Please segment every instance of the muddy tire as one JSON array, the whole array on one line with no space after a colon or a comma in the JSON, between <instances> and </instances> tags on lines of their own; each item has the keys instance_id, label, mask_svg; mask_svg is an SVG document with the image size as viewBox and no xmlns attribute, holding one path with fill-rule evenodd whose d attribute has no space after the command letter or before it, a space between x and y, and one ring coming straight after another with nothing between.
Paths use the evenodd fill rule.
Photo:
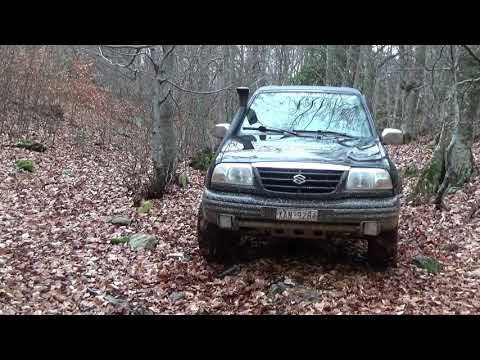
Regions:
<instances>
[{"instance_id":1,"label":"muddy tire","mask_svg":"<svg viewBox=\"0 0 480 360\"><path fill-rule=\"evenodd\" d=\"M200 207L197 218L197 235L200 253L209 263L232 264L236 262L238 257L238 250L240 239L239 234L235 232L221 229L214 224L208 223L204 217L203 212Z\"/></svg>"},{"instance_id":2,"label":"muddy tire","mask_svg":"<svg viewBox=\"0 0 480 360\"><path fill-rule=\"evenodd\" d=\"M394 267L397 263L398 232L397 228L385 232L376 237L368 239L368 248L367 255L368 263L373 267L379 270L385 270L390 266Z\"/></svg>"}]
</instances>

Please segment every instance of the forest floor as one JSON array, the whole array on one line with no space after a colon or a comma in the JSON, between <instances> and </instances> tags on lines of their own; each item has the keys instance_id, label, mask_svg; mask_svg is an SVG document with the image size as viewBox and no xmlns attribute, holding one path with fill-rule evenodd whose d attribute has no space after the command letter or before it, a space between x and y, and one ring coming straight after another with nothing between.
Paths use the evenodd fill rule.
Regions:
<instances>
[{"instance_id":1,"label":"forest floor","mask_svg":"<svg viewBox=\"0 0 480 360\"><path fill-rule=\"evenodd\" d=\"M365 260L366 244L353 240L340 245L327 242L320 248L303 243L261 244L251 250L251 259L229 269L208 266L199 254L196 237L196 217L203 186L203 174L190 169L190 183L186 189L173 184L162 199L153 201L153 209L147 214L139 214L122 180L121 156L114 151L97 148L89 154L80 151L69 136L65 135L43 154L9 147L0 149L0 314L338 314L480 314L480 211L470 216L476 200L480 201L480 176L475 177L461 190L446 196L448 210L438 211L429 203L417 206L408 203L406 199L415 177L406 177L400 220L398 266L383 273L371 270ZM431 155L431 148L427 143L390 147L390 154L400 170L414 175L413 163L419 169ZM126 245L111 245L111 238L140 232L158 236L159 242L154 250L132 250ZM430 272L416 265L414 259L419 256L433 258L442 265L438 272ZM35 172L20 173L15 170L15 159L26 158L34 160ZM107 223L105 218L114 215L126 216L133 220L130 225L120 226ZM480 166L480 143L474 145L475 163Z\"/></svg>"}]
</instances>

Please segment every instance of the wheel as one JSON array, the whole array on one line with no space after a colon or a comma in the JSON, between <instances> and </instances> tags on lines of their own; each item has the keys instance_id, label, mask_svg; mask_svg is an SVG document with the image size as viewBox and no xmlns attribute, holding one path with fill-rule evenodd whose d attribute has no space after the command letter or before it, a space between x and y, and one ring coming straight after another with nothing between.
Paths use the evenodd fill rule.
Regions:
<instances>
[{"instance_id":1,"label":"wheel","mask_svg":"<svg viewBox=\"0 0 480 360\"><path fill-rule=\"evenodd\" d=\"M234 263L237 259L238 248L240 240L240 235L235 232L221 229L214 224L208 223L206 219L204 218L202 209L200 207L197 218L197 235L200 252L207 262L212 263L230 264Z\"/></svg>"},{"instance_id":2,"label":"wheel","mask_svg":"<svg viewBox=\"0 0 480 360\"><path fill-rule=\"evenodd\" d=\"M396 227L395 229L382 233L378 236L373 238L368 239L368 245L367 258L370 265L376 268L385 269L389 266L396 266L397 257L398 235L398 230Z\"/></svg>"}]
</instances>

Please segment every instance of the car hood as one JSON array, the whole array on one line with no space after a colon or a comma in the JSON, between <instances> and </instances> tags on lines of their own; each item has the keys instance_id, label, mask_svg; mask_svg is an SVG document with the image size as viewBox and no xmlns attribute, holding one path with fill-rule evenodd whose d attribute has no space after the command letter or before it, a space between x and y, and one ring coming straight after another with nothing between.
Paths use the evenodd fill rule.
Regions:
<instances>
[{"instance_id":1,"label":"car hood","mask_svg":"<svg viewBox=\"0 0 480 360\"><path fill-rule=\"evenodd\" d=\"M348 165L352 166L358 164L365 165L369 163L375 164L381 162L386 156L385 152L378 139L339 139L331 137L325 138L317 138L310 136L302 136L302 137L278 135L259 135L257 136L250 135L246 136L237 136L227 140L223 147L219 158L221 162L256 162L277 161L326 162Z\"/></svg>"}]
</instances>

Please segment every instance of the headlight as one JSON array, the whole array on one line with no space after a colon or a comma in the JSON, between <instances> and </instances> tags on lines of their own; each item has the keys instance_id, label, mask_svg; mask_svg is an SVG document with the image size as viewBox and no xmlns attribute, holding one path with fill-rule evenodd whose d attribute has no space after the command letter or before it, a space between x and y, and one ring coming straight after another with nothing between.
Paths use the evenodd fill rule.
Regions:
<instances>
[{"instance_id":1,"label":"headlight","mask_svg":"<svg viewBox=\"0 0 480 360\"><path fill-rule=\"evenodd\" d=\"M382 169L370 168L351 168L348 177L346 187L347 190L387 190L392 189L392 185L391 178L389 174L386 170Z\"/></svg>"},{"instance_id":2,"label":"headlight","mask_svg":"<svg viewBox=\"0 0 480 360\"><path fill-rule=\"evenodd\" d=\"M241 185L245 186L249 186L253 185L253 173L252 168L250 164L234 163L221 163L216 166L214 170L212 175L211 182L215 184Z\"/></svg>"}]
</instances>

